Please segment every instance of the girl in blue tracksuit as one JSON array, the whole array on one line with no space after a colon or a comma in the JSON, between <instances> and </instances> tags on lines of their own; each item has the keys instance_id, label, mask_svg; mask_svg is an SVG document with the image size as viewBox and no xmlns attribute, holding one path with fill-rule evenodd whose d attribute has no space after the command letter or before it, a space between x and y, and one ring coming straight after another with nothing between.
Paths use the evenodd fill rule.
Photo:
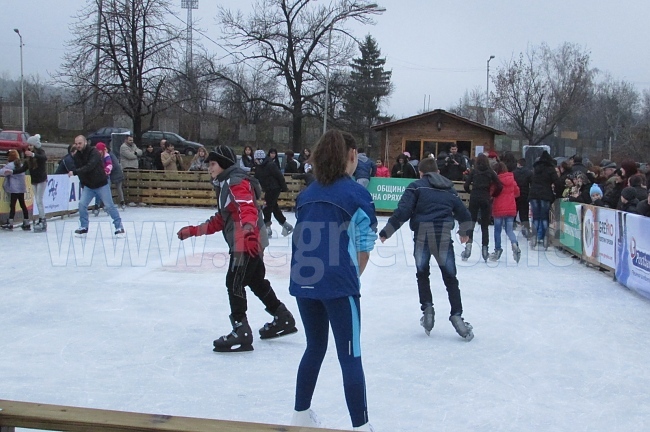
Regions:
<instances>
[{"instance_id":1,"label":"girl in blue tracksuit","mask_svg":"<svg viewBox=\"0 0 650 432\"><path fill-rule=\"evenodd\" d=\"M371 195L366 189L352 179L358 161L355 140L350 134L336 130L330 130L321 137L312 156L315 181L297 196L296 207L297 223L293 233L290 285L290 293L296 297L308 344L298 368L293 426L316 426L310 406L321 365L327 350L329 330L331 326L342 371L347 405L355 430L369 430L364 378L360 347L360 278L375 243L377 222Z\"/></svg>"}]
</instances>

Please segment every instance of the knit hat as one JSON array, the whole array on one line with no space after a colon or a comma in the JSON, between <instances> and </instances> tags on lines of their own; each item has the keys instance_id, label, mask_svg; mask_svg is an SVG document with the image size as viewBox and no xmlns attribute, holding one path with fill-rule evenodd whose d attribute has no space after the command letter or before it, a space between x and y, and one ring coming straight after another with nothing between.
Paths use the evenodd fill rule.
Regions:
<instances>
[{"instance_id":1,"label":"knit hat","mask_svg":"<svg viewBox=\"0 0 650 432\"><path fill-rule=\"evenodd\" d=\"M7 162L12 162L19 159L19 155L17 151L18 150L12 149L8 151L7 156Z\"/></svg>"},{"instance_id":2,"label":"knit hat","mask_svg":"<svg viewBox=\"0 0 650 432\"><path fill-rule=\"evenodd\" d=\"M621 195L624 199L625 198L628 202L636 198L636 192L635 188L631 187L627 187L622 190Z\"/></svg>"},{"instance_id":3,"label":"knit hat","mask_svg":"<svg viewBox=\"0 0 650 432\"><path fill-rule=\"evenodd\" d=\"M410 160L411 156L410 153L406 151L403 153L407 158L409 158Z\"/></svg>"},{"instance_id":4,"label":"knit hat","mask_svg":"<svg viewBox=\"0 0 650 432\"><path fill-rule=\"evenodd\" d=\"M103 142L100 142L96 145L96 149L101 152L106 151L107 147L106 146Z\"/></svg>"},{"instance_id":5,"label":"knit hat","mask_svg":"<svg viewBox=\"0 0 650 432\"><path fill-rule=\"evenodd\" d=\"M496 151L492 150L490 150L488 154L488 158L498 159L498 153Z\"/></svg>"},{"instance_id":6,"label":"knit hat","mask_svg":"<svg viewBox=\"0 0 650 432\"><path fill-rule=\"evenodd\" d=\"M217 162L222 169L226 169L235 164L237 160L237 158L234 152L230 147L223 145L217 145L212 152L209 153L207 159L208 162L213 161Z\"/></svg>"},{"instance_id":7,"label":"knit hat","mask_svg":"<svg viewBox=\"0 0 650 432\"><path fill-rule=\"evenodd\" d=\"M40 139L41 138L40 134L36 134L28 138L27 143L28 145L32 145L36 148L40 149L42 145Z\"/></svg>"},{"instance_id":8,"label":"knit hat","mask_svg":"<svg viewBox=\"0 0 650 432\"><path fill-rule=\"evenodd\" d=\"M259 149L254 152L254 159L264 159L266 156L265 152L263 149Z\"/></svg>"},{"instance_id":9,"label":"knit hat","mask_svg":"<svg viewBox=\"0 0 650 432\"><path fill-rule=\"evenodd\" d=\"M617 167L616 163L608 159L603 159L600 163L600 167L604 169L611 168L616 169Z\"/></svg>"},{"instance_id":10,"label":"knit hat","mask_svg":"<svg viewBox=\"0 0 650 432\"><path fill-rule=\"evenodd\" d=\"M602 190L599 185L594 183L591 187L590 190L590 195L592 196L595 194L603 195Z\"/></svg>"}]
</instances>

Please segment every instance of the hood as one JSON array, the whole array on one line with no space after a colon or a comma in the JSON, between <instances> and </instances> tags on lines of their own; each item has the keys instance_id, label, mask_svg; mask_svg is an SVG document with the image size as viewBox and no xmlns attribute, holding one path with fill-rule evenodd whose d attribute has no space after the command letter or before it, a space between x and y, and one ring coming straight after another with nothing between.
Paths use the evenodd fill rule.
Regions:
<instances>
[{"instance_id":1,"label":"hood","mask_svg":"<svg viewBox=\"0 0 650 432\"><path fill-rule=\"evenodd\" d=\"M511 172L504 172L506 173L502 173L498 174L498 177L501 182L505 185L513 184L515 183L514 174Z\"/></svg>"},{"instance_id":2,"label":"hood","mask_svg":"<svg viewBox=\"0 0 650 432\"><path fill-rule=\"evenodd\" d=\"M366 153L361 153L359 154L358 155L358 160L364 163L366 163L368 161L368 157L364 154Z\"/></svg>"},{"instance_id":3,"label":"hood","mask_svg":"<svg viewBox=\"0 0 650 432\"><path fill-rule=\"evenodd\" d=\"M534 166L543 165L554 167L557 165L556 161L553 159L547 151L544 151L537 161L534 164Z\"/></svg>"},{"instance_id":4,"label":"hood","mask_svg":"<svg viewBox=\"0 0 650 432\"><path fill-rule=\"evenodd\" d=\"M431 186L437 189L447 189L454 188L454 185L452 181L443 176L438 172L429 172L422 177L427 180Z\"/></svg>"}]
</instances>

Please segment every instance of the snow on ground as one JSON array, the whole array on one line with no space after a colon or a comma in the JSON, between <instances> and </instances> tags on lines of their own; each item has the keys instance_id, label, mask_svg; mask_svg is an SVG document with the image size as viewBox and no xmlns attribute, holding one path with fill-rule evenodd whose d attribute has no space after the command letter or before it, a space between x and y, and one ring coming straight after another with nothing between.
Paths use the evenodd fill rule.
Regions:
<instances>
[{"instance_id":1,"label":"snow on ground","mask_svg":"<svg viewBox=\"0 0 650 432\"><path fill-rule=\"evenodd\" d=\"M3 270L0 307L0 398L35 402L151 413L270 423L289 424L292 413L296 370L305 345L303 332L276 340L255 342L253 353L213 354L211 341L229 330L227 297L224 282L227 251L221 234L180 243L174 234L180 226L205 220L213 212L205 209L155 208L129 208L122 213L128 238L114 241L108 216L91 219L91 232L85 242L71 236L78 223L77 217L51 220L48 233L2 232L0 254ZM529 251L522 241L522 261L517 265L508 246L500 263L479 263L480 247L465 264L456 252L466 320L474 326L475 339L468 343L457 336L448 320L449 303L437 269L431 274L436 306L436 325L428 338L419 324L420 314L408 227L403 227L397 236L377 246L362 280L362 344L370 419L377 431L617 431L644 430L650 415L650 352L646 349L650 322L650 303L612 280L609 276L556 251ZM312 405L326 428L350 429L350 423L343 395L341 375L332 343L323 367ZM267 275L282 301L297 315L295 301L288 293L289 239L281 238L276 224L276 233L266 254ZM271 318L252 294L249 298L249 321L255 330ZM380 229L388 218L380 217Z\"/></svg>"}]
</instances>

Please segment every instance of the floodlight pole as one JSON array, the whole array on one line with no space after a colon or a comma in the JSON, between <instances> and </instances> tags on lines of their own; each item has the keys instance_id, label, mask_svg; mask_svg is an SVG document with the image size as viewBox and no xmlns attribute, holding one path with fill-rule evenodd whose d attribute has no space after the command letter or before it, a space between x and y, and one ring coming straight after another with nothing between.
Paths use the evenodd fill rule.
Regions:
<instances>
[{"instance_id":1,"label":"floodlight pole","mask_svg":"<svg viewBox=\"0 0 650 432\"><path fill-rule=\"evenodd\" d=\"M487 127L489 124L489 75L490 77L489 70L489 65L491 60L495 58L495 56L491 55L487 61L487 70L486 91L486 120L485 122Z\"/></svg>"},{"instance_id":2,"label":"floodlight pole","mask_svg":"<svg viewBox=\"0 0 650 432\"><path fill-rule=\"evenodd\" d=\"M24 84L23 61L23 41L22 36L19 31L16 27L13 32L17 33L20 39L20 56L21 78L21 108L22 112L21 116L22 120L22 132L25 132L25 113L24 90Z\"/></svg>"}]
</instances>

